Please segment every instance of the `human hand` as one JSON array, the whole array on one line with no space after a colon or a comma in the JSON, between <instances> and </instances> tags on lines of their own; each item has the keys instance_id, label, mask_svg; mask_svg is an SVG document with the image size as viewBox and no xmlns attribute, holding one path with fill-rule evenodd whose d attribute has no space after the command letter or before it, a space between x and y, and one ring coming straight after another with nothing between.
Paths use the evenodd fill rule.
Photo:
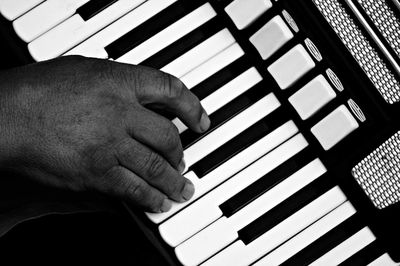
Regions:
<instances>
[{"instance_id":1,"label":"human hand","mask_svg":"<svg viewBox=\"0 0 400 266\"><path fill-rule=\"evenodd\" d=\"M169 120L153 111L161 109L176 115L190 128L197 132L204 132L209 126L210 122L198 99L177 78L150 68L121 64L105 60L99 60L73 56L61 58L6 71L0 74L0 167L13 169L26 174L42 183L75 191L93 190L118 197L152 212L168 211L171 206L171 199L180 202L190 199L194 192L193 184L181 175L184 168L183 152L177 129Z\"/></svg>"}]
</instances>

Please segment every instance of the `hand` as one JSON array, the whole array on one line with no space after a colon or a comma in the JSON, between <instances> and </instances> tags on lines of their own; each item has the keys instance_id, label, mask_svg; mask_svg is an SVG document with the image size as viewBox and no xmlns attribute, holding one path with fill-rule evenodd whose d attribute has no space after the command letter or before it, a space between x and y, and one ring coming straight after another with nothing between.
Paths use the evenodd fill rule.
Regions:
<instances>
[{"instance_id":1,"label":"hand","mask_svg":"<svg viewBox=\"0 0 400 266\"><path fill-rule=\"evenodd\" d=\"M180 174L184 167L183 153L177 129L169 120L153 111L161 109L177 116L191 129L197 132L204 132L209 126L210 122L198 99L177 78L150 68L121 64L105 60L90 59L81 57L65 57L0 73L0 167L13 169L27 174L42 183L75 191L94 190L118 197L142 207L147 211L160 212L169 210L172 200L180 202L188 200L194 193L194 185Z\"/></svg>"}]
</instances>

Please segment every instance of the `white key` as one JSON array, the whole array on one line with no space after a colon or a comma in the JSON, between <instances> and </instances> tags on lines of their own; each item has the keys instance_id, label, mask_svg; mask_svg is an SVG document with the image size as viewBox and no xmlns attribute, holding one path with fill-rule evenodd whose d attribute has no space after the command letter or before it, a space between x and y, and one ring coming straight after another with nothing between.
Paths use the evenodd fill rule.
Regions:
<instances>
[{"instance_id":1,"label":"white key","mask_svg":"<svg viewBox=\"0 0 400 266\"><path fill-rule=\"evenodd\" d=\"M271 93L266 96L239 114L216 129L206 136L201 139L191 146L184 150L184 156L187 167L189 167L222 145L227 142L258 121L269 114L280 106L280 104L276 97Z\"/></svg>"},{"instance_id":2,"label":"white key","mask_svg":"<svg viewBox=\"0 0 400 266\"><path fill-rule=\"evenodd\" d=\"M159 226L160 233L165 242L172 246L176 246L184 241L222 216L222 211L218 206L272 170L285 161L305 148L308 144L302 135L298 134L274 150L243 170L233 177L207 194L206 195Z\"/></svg>"},{"instance_id":3,"label":"white key","mask_svg":"<svg viewBox=\"0 0 400 266\"><path fill-rule=\"evenodd\" d=\"M396 266L400 265L399 263L395 263L387 253L385 253L375 260L369 264L367 265L370 266Z\"/></svg>"},{"instance_id":4,"label":"white key","mask_svg":"<svg viewBox=\"0 0 400 266\"><path fill-rule=\"evenodd\" d=\"M28 44L29 52L36 61L41 61L53 58L59 56L97 32L117 19L121 17L131 10L142 4L145 0L119 0L85 22L78 14L74 15Z\"/></svg>"},{"instance_id":5,"label":"white key","mask_svg":"<svg viewBox=\"0 0 400 266\"><path fill-rule=\"evenodd\" d=\"M39 4L45 0L1 0L0 3L0 11L3 16L7 19L11 21L22 15Z\"/></svg>"},{"instance_id":6,"label":"white key","mask_svg":"<svg viewBox=\"0 0 400 266\"><path fill-rule=\"evenodd\" d=\"M13 23L13 27L17 34L22 40L26 42L30 42L42 34L49 30L75 13L77 8L89 1L90 0L47 0L27 13L17 19Z\"/></svg>"},{"instance_id":7,"label":"white key","mask_svg":"<svg viewBox=\"0 0 400 266\"><path fill-rule=\"evenodd\" d=\"M256 142L233 157L200 179L191 171L184 176L195 183L195 192L192 198L188 201L184 203L173 203L170 211L163 213L147 213L148 217L155 223L159 223L171 216L212 189L213 189L226 180L247 166L272 150L290 138L298 132L298 129L292 121L289 121L276 129L266 136Z\"/></svg>"},{"instance_id":8,"label":"white key","mask_svg":"<svg viewBox=\"0 0 400 266\"><path fill-rule=\"evenodd\" d=\"M186 125L178 118L174 118L172 121L173 124L177 127L179 134L180 134L188 129Z\"/></svg>"},{"instance_id":9,"label":"white key","mask_svg":"<svg viewBox=\"0 0 400 266\"><path fill-rule=\"evenodd\" d=\"M235 0L225 8L226 12L232 20L238 29L241 30L245 28L255 21L258 18L269 9L273 6L270 0Z\"/></svg>"},{"instance_id":10,"label":"white key","mask_svg":"<svg viewBox=\"0 0 400 266\"><path fill-rule=\"evenodd\" d=\"M190 89L197 85L208 78L239 58L244 55L244 52L238 44L234 42L234 44L224 50L218 54L180 78L183 83ZM188 128L177 118L172 121L178 129L180 134Z\"/></svg>"},{"instance_id":11,"label":"white key","mask_svg":"<svg viewBox=\"0 0 400 266\"><path fill-rule=\"evenodd\" d=\"M314 266L321 265L328 266L332 265L333 266L337 265L341 263L365 247L371 243L376 239L374 235L367 226L363 228L355 234L347 239L331 250L310 264L310 266Z\"/></svg>"},{"instance_id":12,"label":"white key","mask_svg":"<svg viewBox=\"0 0 400 266\"><path fill-rule=\"evenodd\" d=\"M353 131L359 127L359 125L357 121L350 112L345 105L341 105L333 111L311 128L311 131L320 143L324 150L328 150L339 142Z\"/></svg>"},{"instance_id":13,"label":"white key","mask_svg":"<svg viewBox=\"0 0 400 266\"><path fill-rule=\"evenodd\" d=\"M253 67L252 67L235 78L229 82L213 93L202 100L201 103L204 108L208 114L211 114L231 101L257 84L262 81L262 77L258 71Z\"/></svg>"},{"instance_id":14,"label":"white key","mask_svg":"<svg viewBox=\"0 0 400 266\"><path fill-rule=\"evenodd\" d=\"M280 16L275 16L266 24L252 36L250 37L250 41L254 46L257 50L260 55L264 60L268 58L272 55L287 42L294 37L294 35Z\"/></svg>"},{"instance_id":15,"label":"white key","mask_svg":"<svg viewBox=\"0 0 400 266\"><path fill-rule=\"evenodd\" d=\"M109 57L105 49L105 47L135 28L178 0L149 0L144 3L102 30L85 41L66 53L65 55L80 55L105 59Z\"/></svg>"},{"instance_id":16,"label":"white key","mask_svg":"<svg viewBox=\"0 0 400 266\"><path fill-rule=\"evenodd\" d=\"M254 86L262 80L262 78L258 71L253 67L252 67L235 78L223 86L213 93L202 100L201 103L208 115L210 115L246 91ZM176 123L180 134L188 128L179 120L173 122Z\"/></svg>"},{"instance_id":17,"label":"white key","mask_svg":"<svg viewBox=\"0 0 400 266\"><path fill-rule=\"evenodd\" d=\"M204 261L234 241L238 238L238 231L298 191L313 181L326 172L326 168L322 164L319 159L316 159L265 193L245 207L233 215L228 218L224 216L215 222L176 247L175 252L181 263L185 265L197 265Z\"/></svg>"},{"instance_id":18,"label":"white key","mask_svg":"<svg viewBox=\"0 0 400 266\"><path fill-rule=\"evenodd\" d=\"M190 89L197 85L217 72L230 64L239 58L244 55L244 52L238 44L236 42L232 45L204 63L191 71L182 77L181 78L185 85Z\"/></svg>"},{"instance_id":19,"label":"white key","mask_svg":"<svg viewBox=\"0 0 400 266\"><path fill-rule=\"evenodd\" d=\"M267 265L272 266L281 264L294 255L340 224L350 217L356 213L356 211L349 201L347 201L341 205L331 212L304 230L282 245L268 254L263 258L253 265L256 266L260 266Z\"/></svg>"},{"instance_id":20,"label":"white key","mask_svg":"<svg viewBox=\"0 0 400 266\"><path fill-rule=\"evenodd\" d=\"M235 39L227 29L223 29L187 52L165 66L161 70L177 77L181 77L208 60L216 55L228 47L235 43Z\"/></svg>"},{"instance_id":21,"label":"white key","mask_svg":"<svg viewBox=\"0 0 400 266\"><path fill-rule=\"evenodd\" d=\"M288 98L289 101L303 120L307 119L313 115L330 101L336 97L336 93L335 92L330 85L322 75L318 75L317 77L312 80L303 87L298 91Z\"/></svg>"},{"instance_id":22,"label":"white key","mask_svg":"<svg viewBox=\"0 0 400 266\"><path fill-rule=\"evenodd\" d=\"M208 266L213 265L249 265L292 237L340 205L347 199L339 187L335 187L330 190L301 209L250 243L246 245L240 240L235 242L203 264Z\"/></svg>"},{"instance_id":23,"label":"white key","mask_svg":"<svg viewBox=\"0 0 400 266\"><path fill-rule=\"evenodd\" d=\"M124 63L135 64L139 64L156 53L192 31L208 21L212 18L216 16L216 13L209 3L206 3L192 12L185 16L181 19L169 26L139 45L116 60L116 61Z\"/></svg>"},{"instance_id":24,"label":"white key","mask_svg":"<svg viewBox=\"0 0 400 266\"><path fill-rule=\"evenodd\" d=\"M309 54L304 47L300 44L298 44L281 57L268 67L268 70L278 84L282 90L286 89L292 85L310 70L315 67L315 63Z\"/></svg>"}]
</instances>

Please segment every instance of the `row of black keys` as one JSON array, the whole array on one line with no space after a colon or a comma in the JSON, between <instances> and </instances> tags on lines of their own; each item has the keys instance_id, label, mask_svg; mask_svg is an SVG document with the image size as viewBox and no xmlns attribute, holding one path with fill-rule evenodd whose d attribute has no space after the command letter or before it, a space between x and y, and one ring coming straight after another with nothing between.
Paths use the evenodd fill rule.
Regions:
<instances>
[{"instance_id":1,"label":"row of black keys","mask_svg":"<svg viewBox=\"0 0 400 266\"><path fill-rule=\"evenodd\" d=\"M251 223L238 231L239 239L248 244L269 230L335 186L335 180L328 175L330 174L325 174L294 194L272 209L261 216ZM265 175L257 181L220 205L220 208L225 216L229 217L267 191L299 170L314 158L315 158L310 147L302 151L273 170ZM351 217L308 246L286 261L281 265L307 265L320 257L332 249L363 228L366 224L360 215L356 214ZM384 249L375 241L362 250L346 260L340 265L366 265L384 253Z\"/></svg>"},{"instance_id":2,"label":"row of black keys","mask_svg":"<svg viewBox=\"0 0 400 266\"><path fill-rule=\"evenodd\" d=\"M116 59L157 33L163 29L177 21L206 2L203 0L193 0L189 1L178 1L168 7L136 28L132 30L106 47L106 49L111 59ZM77 9L77 13L81 16L84 21L87 21L108 7L118 1L116 0L91 0ZM208 28L213 29L213 26ZM197 39L193 39L194 42Z\"/></svg>"}]
</instances>

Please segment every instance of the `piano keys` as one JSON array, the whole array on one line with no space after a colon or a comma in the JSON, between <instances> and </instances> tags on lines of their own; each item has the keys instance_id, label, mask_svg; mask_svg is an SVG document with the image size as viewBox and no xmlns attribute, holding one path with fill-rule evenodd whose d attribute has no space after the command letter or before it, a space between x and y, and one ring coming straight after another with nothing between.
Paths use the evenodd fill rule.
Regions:
<instances>
[{"instance_id":1,"label":"piano keys","mask_svg":"<svg viewBox=\"0 0 400 266\"><path fill-rule=\"evenodd\" d=\"M2 0L0 3L0 11L3 16L7 19L11 21L15 20L18 17L22 15L33 8L37 5L44 1L45 0L26 0L20 1L16 4L14 0Z\"/></svg>"},{"instance_id":2,"label":"piano keys","mask_svg":"<svg viewBox=\"0 0 400 266\"><path fill-rule=\"evenodd\" d=\"M88 0L66 0L68 1L60 0L46 1L36 7L29 12L25 14L13 21L13 25L14 29L19 37L24 41L28 43L49 30L58 24L74 14L77 10L81 6L88 2Z\"/></svg>"},{"instance_id":3,"label":"piano keys","mask_svg":"<svg viewBox=\"0 0 400 266\"><path fill-rule=\"evenodd\" d=\"M17 3L6 0L0 0L0 12L12 22L19 37L25 41L33 59L39 61L61 56L80 55L154 67L178 77L201 101L211 120L211 129L203 134L192 133L178 118L172 119L180 133L186 164L184 176L192 181L196 189L193 198L183 203L174 202L169 212L138 214L126 208L167 253L169 261L185 265L338 265L397 265L399 251L392 241L400 238L399 228L395 228L393 219L398 204L389 211L376 209L352 175L352 168L373 150L400 128L396 124L395 107L389 104L395 102L399 77L373 39L364 34L358 21L344 0L271 1L267 0L117 0L89 0L47 1L27 0Z\"/></svg>"}]
</instances>

